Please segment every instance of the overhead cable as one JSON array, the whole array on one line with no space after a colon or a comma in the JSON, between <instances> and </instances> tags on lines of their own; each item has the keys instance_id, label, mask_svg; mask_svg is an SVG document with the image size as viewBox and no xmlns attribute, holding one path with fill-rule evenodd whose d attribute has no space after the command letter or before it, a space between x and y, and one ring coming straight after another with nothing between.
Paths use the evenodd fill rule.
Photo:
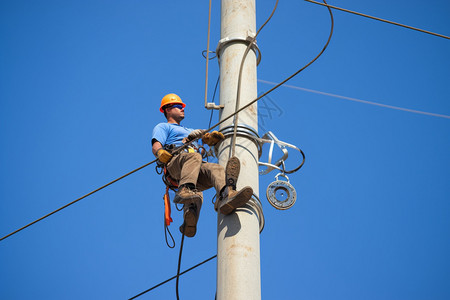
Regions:
<instances>
[{"instance_id":1,"label":"overhead cable","mask_svg":"<svg viewBox=\"0 0 450 300\"><path fill-rule=\"evenodd\" d=\"M174 276L150 288L128 299L128 300L132 300L137 298L146 293L158 287L167 283L172 280L177 278L177 275ZM178 274L178 277L194 269L211 260L217 257L217 255L215 255L211 257L186 270Z\"/></svg>"},{"instance_id":2,"label":"overhead cable","mask_svg":"<svg viewBox=\"0 0 450 300\"><path fill-rule=\"evenodd\" d=\"M32 222L22 227L3 237L0 240L1 241L11 236L32 225L58 212L87 197L93 194L114 183L140 170L144 168L157 161L157 159L154 160L140 167L104 185L81 197L63 206Z\"/></svg>"},{"instance_id":3,"label":"overhead cable","mask_svg":"<svg viewBox=\"0 0 450 300\"><path fill-rule=\"evenodd\" d=\"M284 84L283 87L314 93L323 95L337 98L366 104L382 107L392 109L413 113L431 116L443 118L450 119L449 115L440 114L428 112L416 110L395 106L374 102L345 96L324 92L311 89L304 88L292 85L288 85ZM276 83L274 82L258 79L258 81L267 84L276 85Z\"/></svg>"},{"instance_id":4,"label":"overhead cable","mask_svg":"<svg viewBox=\"0 0 450 300\"><path fill-rule=\"evenodd\" d=\"M383 22L394 25L421 32L447 39L450 39L450 37L440 34L421 29L414 27L395 22L364 14L346 9L334 6L311 0L305 0L305 1L316 4L324 6L338 10L350 13L368 18Z\"/></svg>"}]
</instances>

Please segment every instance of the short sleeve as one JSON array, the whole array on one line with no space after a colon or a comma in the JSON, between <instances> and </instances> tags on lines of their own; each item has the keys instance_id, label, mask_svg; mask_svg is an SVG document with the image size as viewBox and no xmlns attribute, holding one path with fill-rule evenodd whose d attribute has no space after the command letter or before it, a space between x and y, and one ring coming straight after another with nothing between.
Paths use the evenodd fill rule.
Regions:
<instances>
[{"instance_id":1,"label":"short sleeve","mask_svg":"<svg viewBox=\"0 0 450 300\"><path fill-rule=\"evenodd\" d=\"M155 141L155 140L159 142L164 146L166 143L168 135L168 130L167 125L166 127L164 123L159 123L154 127L152 135L152 145Z\"/></svg>"}]
</instances>

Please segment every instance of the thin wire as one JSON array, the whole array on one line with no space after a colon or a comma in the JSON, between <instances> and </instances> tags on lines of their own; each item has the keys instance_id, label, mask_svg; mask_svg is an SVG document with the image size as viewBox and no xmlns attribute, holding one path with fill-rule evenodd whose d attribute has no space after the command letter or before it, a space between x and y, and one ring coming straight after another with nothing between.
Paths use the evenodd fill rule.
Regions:
<instances>
[{"instance_id":1,"label":"thin wire","mask_svg":"<svg viewBox=\"0 0 450 300\"><path fill-rule=\"evenodd\" d=\"M207 106L207 99L208 81L208 65L209 61L208 56L209 56L210 38L210 32L211 16L211 12L212 0L209 0L209 13L208 20L207 41L206 60L205 82L205 109Z\"/></svg>"},{"instance_id":2,"label":"thin wire","mask_svg":"<svg viewBox=\"0 0 450 300\"><path fill-rule=\"evenodd\" d=\"M220 79L220 73L217 79L213 95L212 100L213 104L214 103L214 99L215 99L216 92ZM210 118L209 122L208 127L210 127L212 120L214 109L212 109L211 112Z\"/></svg>"},{"instance_id":3,"label":"thin wire","mask_svg":"<svg viewBox=\"0 0 450 300\"><path fill-rule=\"evenodd\" d=\"M241 80L242 78L243 66L245 62L245 60L256 38L260 32L270 20L274 14L277 8L279 0L276 0L275 6L274 7L269 17L268 18L258 30L254 37L251 38L243 55L240 66L239 73L237 89L236 103L235 107L235 111L237 111L239 107L240 103ZM231 149L232 149L232 153L231 156L235 156L235 147L237 132L238 121L239 117L237 113L235 116L234 123L234 130Z\"/></svg>"},{"instance_id":4,"label":"thin wire","mask_svg":"<svg viewBox=\"0 0 450 300\"><path fill-rule=\"evenodd\" d=\"M421 32L440 37L447 39L450 39L450 37L441 34L435 33L421 29L414 27L395 22L375 17L365 14L360 13L346 9L326 4L325 4L311 0L305 0L305 1L316 4L339 10L357 15L383 22L394 25Z\"/></svg>"},{"instance_id":5,"label":"thin wire","mask_svg":"<svg viewBox=\"0 0 450 300\"><path fill-rule=\"evenodd\" d=\"M22 227L3 237L0 240L1 241L11 236L32 225L54 214L55 213L60 211L65 208L93 194L114 183L140 170L148 166L157 161L157 159L154 160L140 167L114 180L81 197L61 207L42 217Z\"/></svg>"},{"instance_id":6,"label":"thin wire","mask_svg":"<svg viewBox=\"0 0 450 300\"><path fill-rule=\"evenodd\" d=\"M128 299L128 300L132 300L158 287L167 283L172 280L177 278L177 275L174 276L150 288ZM188 269L180 273L178 276L180 276L194 269L211 260L217 257L217 254L207 259Z\"/></svg>"},{"instance_id":7,"label":"thin wire","mask_svg":"<svg viewBox=\"0 0 450 300\"><path fill-rule=\"evenodd\" d=\"M374 102L345 96L324 92L319 91L300 87L292 85L288 85L284 84L283 87L304 91L318 94L337 98L356 102L361 103L377 106L392 109L402 111L419 114L437 117L443 118L450 119L449 115L440 114L428 112L416 110L395 106ZM263 83L275 85L276 83L264 80L258 79L258 81Z\"/></svg>"}]
</instances>

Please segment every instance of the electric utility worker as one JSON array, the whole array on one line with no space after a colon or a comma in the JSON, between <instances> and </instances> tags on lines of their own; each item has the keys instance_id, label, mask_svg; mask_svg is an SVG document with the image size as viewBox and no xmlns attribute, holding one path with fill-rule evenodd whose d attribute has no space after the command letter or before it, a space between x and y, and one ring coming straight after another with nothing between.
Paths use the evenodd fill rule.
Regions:
<instances>
[{"instance_id":1,"label":"electric utility worker","mask_svg":"<svg viewBox=\"0 0 450 300\"><path fill-rule=\"evenodd\" d=\"M201 138L204 144L211 146L215 145L224 139L223 134L219 132L205 133L205 130L187 128L180 124L185 116L185 105L177 94L167 94L161 101L160 110L166 118L167 122L158 124L154 127L152 137L152 152L165 167L170 176L180 183L173 202L184 204L184 224L180 227L180 231L190 238L196 234L196 228L203 200L201 191L214 187L217 193L215 209L226 215L232 213L234 209L245 205L253 194L252 188L247 186L236 192L236 183L240 169L240 162L235 156L228 161L226 173L221 165L202 161L202 155L195 150L196 144L193 140ZM172 151L188 142L193 142L182 151Z\"/></svg>"}]
</instances>

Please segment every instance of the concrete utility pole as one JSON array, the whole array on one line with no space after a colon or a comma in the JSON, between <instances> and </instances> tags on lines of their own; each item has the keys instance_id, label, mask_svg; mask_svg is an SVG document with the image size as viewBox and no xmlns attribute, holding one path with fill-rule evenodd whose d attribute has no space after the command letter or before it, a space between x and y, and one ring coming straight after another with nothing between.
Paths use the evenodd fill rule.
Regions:
<instances>
[{"instance_id":1,"label":"concrete utility pole","mask_svg":"<svg viewBox=\"0 0 450 300\"><path fill-rule=\"evenodd\" d=\"M218 213L217 296L217 300L252 300L261 299L260 252L260 242L259 237L262 211L252 200L248 205L227 216ZM248 44L247 37L256 35L255 0L221 0L221 38L217 50L220 61L220 104L225 106L220 115L220 120L232 114L235 110L239 69L244 52ZM258 124L257 115L257 107L256 103L239 114L239 132L244 133L237 137L236 144L236 156L241 160L241 170L237 185L238 190L244 186L251 186L255 194L258 195L259 186L258 163L258 148L251 138L252 132L257 133ZM244 106L257 97L257 89L256 54L252 49L248 54L245 62L241 84L240 107ZM219 163L224 166L230 157L231 141L234 119L231 118L221 125L220 129L227 137L219 149Z\"/></svg>"}]
</instances>

